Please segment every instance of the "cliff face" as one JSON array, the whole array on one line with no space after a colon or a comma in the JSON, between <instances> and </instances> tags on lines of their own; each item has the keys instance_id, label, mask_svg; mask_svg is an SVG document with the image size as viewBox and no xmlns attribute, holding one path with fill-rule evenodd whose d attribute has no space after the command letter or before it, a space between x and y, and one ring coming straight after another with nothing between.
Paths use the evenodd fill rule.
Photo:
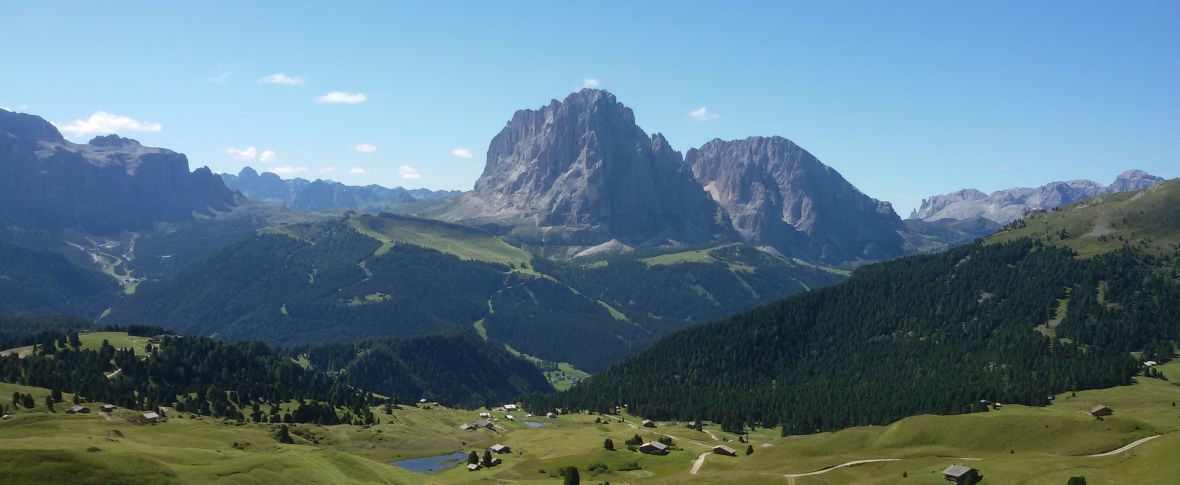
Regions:
<instances>
[{"instance_id":1,"label":"cliff face","mask_svg":"<svg viewBox=\"0 0 1180 485\"><path fill-rule=\"evenodd\" d=\"M642 245L709 240L729 227L715 205L694 180L690 169L659 133L650 137L636 125L633 113L606 91L585 89L560 102L555 100L538 110L519 110L490 144L485 170L470 194L464 196L443 218L511 227L516 238L535 243L569 245L597 245L616 239L628 244Z\"/></svg>"},{"instance_id":2,"label":"cliff face","mask_svg":"<svg viewBox=\"0 0 1180 485\"><path fill-rule=\"evenodd\" d=\"M937 195L924 200L920 208L914 211L909 218L935 222L946 219L961 220L981 217L1002 225L1013 221L1029 210L1049 210L1056 207L1099 195L1144 189L1158 184L1165 179L1138 170L1131 170L1120 174L1109 187L1089 180L1075 180L1064 182L1053 182L1037 188L1013 188L994 192L988 195L972 188L944 195Z\"/></svg>"},{"instance_id":3,"label":"cliff face","mask_svg":"<svg viewBox=\"0 0 1180 485\"><path fill-rule=\"evenodd\" d=\"M206 167L190 172L187 157L166 149L144 147L135 141L113 135L97 137L84 146L66 141L52 124L39 117L0 110L0 225L52 230L69 228L99 235L110 235L125 230L138 230L150 227L154 221L178 221L191 219L194 213L209 213L214 210L228 210L234 206L234 194Z\"/></svg>"},{"instance_id":4,"label":"cliff face","mask_svg":"<svg viewBox=\"0 0 1180 485\"><path fill-rule=\"evenodd\" d=\"M890 204L866 196L849 183L837 172L791 141L780 137L752 137L743 140L727 141L716 139L686 153L686 160L697 180L726 213L743 240L754 245L771 247L784 254L820 261L837 262L861 259L876 260L901 256L904 242L899 232L905 229Z\"/></svg>"}]
</instances>

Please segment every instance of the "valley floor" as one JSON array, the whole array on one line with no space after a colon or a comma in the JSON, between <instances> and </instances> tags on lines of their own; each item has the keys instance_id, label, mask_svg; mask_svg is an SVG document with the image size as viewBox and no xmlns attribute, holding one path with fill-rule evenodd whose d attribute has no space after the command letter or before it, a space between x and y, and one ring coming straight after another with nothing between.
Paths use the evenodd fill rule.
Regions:
<instances>
[{"instance_id":1,"label":"valley floor","mask_svg":"<svg viewBox=\"0 0 1180 485\"><path fill-rule=\"evenodd\" d=\"M273 437L273 424L232 425L210 418L176 416L156 425L132 425L134 411L118 410L108 419L97 414L65 415L66 402L50 414L43 405L47 390L0 383L0 396L32 392L39 406L10 412L15 417L0 421L0 475L13 482L70 483L515 483L561 483L560 467L578 466L583 483L624 483L913 484L946 484L940 471L955 463L979 469L986 483L1064 484L1072 476L1084 476L1089 484L1120 483L1173 483L1180 472L1180 407L1180 387L1162 380L1140 377L1135 385L1056 396L1056 403L1043 409L1010 405L999 411L957 416L914 416L887 426L861 427L830 433L780 438L778 429L757 429L748 435L754 453L746 455L747 445L713 425L701 432L662 422L657 428L643 428L635 416L562 415L555 419L525 417L521 412L510 422L502 410L491 410L499 429L464 431L457 426L477 420L479 411L406 407L388 416L375 407L380 423L369 427L293 425L294 444L279 444ZM500 455L503 465L474 472L459 467L423 475L386 464L401 459L483 450L497 442L510 446L511 453ZM624 442L637 434L645 441L672 436L675 449L663 457L628 451ZM1086 412L1097 403L1111 407L1115 414L1099 420ZM736 457L711 454L710 449L723 443L739 451ZM1180 362L1163 366L1162 373L1180 381ZM611 438L617 451L604 450L603 441ZM540 428L529 427L524 420L542 424Z\"/></svg>"}]
</instances>

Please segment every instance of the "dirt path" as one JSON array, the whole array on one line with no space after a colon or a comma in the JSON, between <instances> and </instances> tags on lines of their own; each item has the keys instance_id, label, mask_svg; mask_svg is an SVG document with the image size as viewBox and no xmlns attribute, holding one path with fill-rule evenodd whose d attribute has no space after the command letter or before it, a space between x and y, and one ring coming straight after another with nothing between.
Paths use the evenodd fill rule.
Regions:
<instances>
[{"instance_id":1,"label":"dirt path","mask_svg":"<svg viewBox=\"0 0 1180 485\"><path fill-rule=\"evenodd\" d=\"M704 432L708 434L714 441L718 441L718 439L711 431L707 430L701 430Z\"/></svg>"},{"instance_id":2,"label":"dirt path","mask_svg":"<svg viewBox=\"0 0 1180 485\"><path fill-rule=\"evenodd\" d=\"M99 412L97 413L100 417L101 416L107 420L108 421L114 421L112 417L108 413L104 412Z\"/></svg>"},{"instance_id":3,"label":"dirt path","mask_svg":"<svg viewBox=\"0 0 1180 485\"><path fill-rule=\"evenodd\" d=\"M1087 457L1102 457L1116 455L1124 452L1153 439L1160 437L1162 435L1156 435L1137 440L1125 446L1108 452L1090 455L1084 455Z\"/></svg>"},{"instance_id":4,"label":"dirt path","mask_svg":"<svg viewBox=\"0 0 1180 485\"><path fill-rule=\"evenodd\" d=\"M816 471L807 473L797 474L788 474L784 477L791 479L798 477L811 476L822 474L836 469L868 463L898 461L901 459L870 459L866 460L861 460L853 461Z\"/></svg>"},{"instance_id":5,"label":"dirt path","mask_svg":"<svg viewBox=\"0 0 1180 485\"><path fill-rule=\"evenodd\" d=\"M713 452L709 451L701 454L699 456L690 470L690 474L696 475L703 464L707 456Z\"/></svg>"}]
</instances>

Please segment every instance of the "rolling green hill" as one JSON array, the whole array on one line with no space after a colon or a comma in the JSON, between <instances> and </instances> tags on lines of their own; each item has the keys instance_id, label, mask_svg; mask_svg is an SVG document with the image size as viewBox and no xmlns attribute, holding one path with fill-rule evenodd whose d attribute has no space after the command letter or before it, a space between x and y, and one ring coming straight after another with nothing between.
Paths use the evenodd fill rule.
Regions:
<instances>
[{"instance_id":1,"label":"rolling green hill","mask_svg":"<svg viewBox=\"0 0 1180 485\"><path fill-rule=\"evenodd\" d=\"M1053 405L1042 407L1007 405L1000 411L951 416L919 415L880 426L855 427L836 432L781 437L778 429L746 429L749 446L711 422L698 431L662 421L655 429L638 428L640 417L624 414L609 417L574 413L538 421L544 426L535 429L504 417L504 410L490 410L499 430L462 431L457 426L477 419L476 411L410 407L387 414L374 406L374 426L290 424L292 444L279 443L274 437L276 425L226 422L201 416L174 418L156 425L138 426L129 423L135 412L119 409L110 415L49 413L43 406L8 411L16 417L0 422L0 475L17 482L68 483L274 483L383 483L412 484L521 483L560 484L559 467L577 466L584 483L674 484L934 484L946 483L940 472L951 464L962 463L982 471L986 483L1064 484L1070 477L1083 476L1090 485L1121 483L1166 484L1179 472L1180 426L1173 403L1180 400L1180 387L1158 379L1140 378L1136 384L1107 389L1058 394ZM512 448L498 467L468 473L463 467L426 473L411 472L386 464L399 459L484 450L498 442ZM664 457L628 451L622 443L636 434L644 440L671 437L675 448ZM47 389L0 383L0 396L28 392L40 404L51 391ZM1110 405L1115 415L1098 420L1085 414L1092 406ZM740 450L737 458L706 453L721 443ZM1160 436L1111 456L1087 456L1106 453L1156 435ZM1165 366L1164 373L1180 379L1177 368ZM616 451L603 450L606 438L616 443ZM838 467L864 460L884 460Z\"/></svg>"},{"instance_id":2,"label":"rolling green hill","mask_svg":"<svg viewBox=\"0 0 1180 485\"><path fill-rule=\"evenodd\" d=\"M596 371L644 348L660 336L685 327L718 319L792 294L842 281L843 275L783 260L741 244L688 250L613 256L590 264L547 260L523 251L479 229L405 216L350 214L326 222L277 224L197 259L163 280L145 282L117 305L103 321L120 325L165 323L177 331L234 340L256 340L283 345L342 342L365 338L421 335L453 328L476 326L486 338L543 360L569 363L582 370Z\"/></svg>"},{"instance_id":3,"label":"rolling green hill","mask_svg":"<svg viewBox=\"0 0 1180 485\"><path fill-rule=\"evenodd\" d=\"M740 422L782 427L791 433L808 433L864 424L878 424L919 413L955 414L979 411L981 399L1043 406L1049 394L1124 384L1139 370L1135 360L1168 360L1180 338L1180 279L1177 275L1177 226L1176 181L1138 192L1099 197L1048 214L1034 215L993 238L936 255L905 258L860 268L843 284L807 293L722 321L671 334L642 353L596 375L567 392L536 396L528 402L537 408L587 409L602 412L628 402L631 410L658 419L709 419L740 427ZM1139 242L1111 243L1111 234L1073 238L1097 223L1141 238Z\"/></svg>"},{"instance_id":4,"label":"rolling green hill","mask_svg":"<svg viewBox=\"0 0 1180 485\"><path fill-rule=\"evenodd\" d=\"M1051 245L1070 248L1084 258L1112 252L1124 247L1132 248L1140 252L1157 255L1173 254L1180 250L1180 179L1173 179L1144 190L1100 196L1060 207L1050 212L1034 212L1014 222L998 233L988 238L988 242L999 243L1024 238L1037 239Z\"/></svg>"}]
</instances>

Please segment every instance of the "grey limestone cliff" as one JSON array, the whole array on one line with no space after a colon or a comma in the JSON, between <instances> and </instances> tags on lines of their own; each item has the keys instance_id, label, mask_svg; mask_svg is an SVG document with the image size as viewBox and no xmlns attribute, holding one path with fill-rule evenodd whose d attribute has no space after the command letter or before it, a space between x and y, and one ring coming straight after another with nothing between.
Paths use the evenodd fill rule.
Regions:
<instances>
[{"instance_id":1,"label":"grey limestone cliff","mask_svg":"<svg viewBox=\"0 0 1180 485\"><path fill-rule=\"evenodd\" d=\"M825 165L804 149L783 137L751 137L743 140L725 141L716 139L686 153L686 162L690 164L697 181L724 210L736 230L748 244L772 248L786 255L833 263L858 260L879 260L899 256L903 253L902 223L889 203L868 197L847 181L835 170Z\"/></svg>"},{"instance_id":2,"label":"grey limestone cliff","mask_svg":"<svg viewBox=\"0 0 1180 485\"><path fill-rule=\"evenodd\" d=\"M0 226L16 226L29 229L74 229L100 235L110 235L122 231L148 228L156 221L182 221L216 210L228 210L235 205L234 194L206 167L190 172L186 155L160 148L145 147L136 141L114 135L97 137L84 145L67 142L54 126L40 117L0 110Z\"/></svg>"},{"instance_id":3,"label":"grey limestone cliff","mask_svg":"<svg viewBox=\"0 0 1180 485\"><path fill-rule=\"evenodd\" d=\"M651 245L709 240L729 228L718 208L694 180L689 167L661 134L649 136L636 125L634 114L606 91L585 89L559 101L555 100L539 109L518 111L489 145L486 167L471 193L465 195L442 217L510 229L516 238L529 243L577 246L592 246L616 240L629 245Z\"/></svg>"}]
</instances>

